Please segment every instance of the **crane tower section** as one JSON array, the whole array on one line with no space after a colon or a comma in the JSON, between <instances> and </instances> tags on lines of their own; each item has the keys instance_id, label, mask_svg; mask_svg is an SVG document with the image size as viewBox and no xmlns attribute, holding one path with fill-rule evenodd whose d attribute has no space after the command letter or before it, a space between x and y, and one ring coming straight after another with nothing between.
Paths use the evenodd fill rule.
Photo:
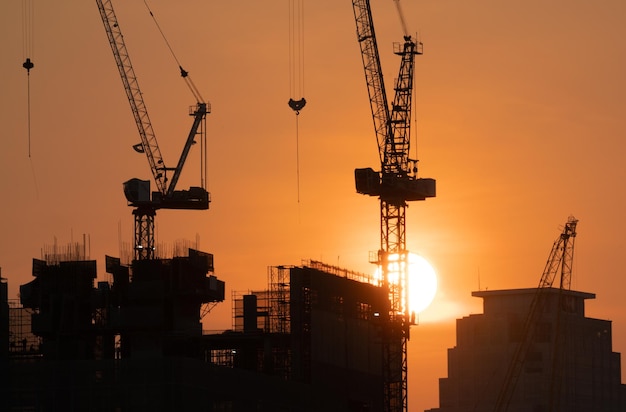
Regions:
<instances>
[{"instance_id":1,"label":"crane tower section","mask_svg":"<svg viewBox=\"0 0 626 412\"><path fill-rule=\"evenodd\" d=\"M417 160L410 159L410 134L415 56L422 53L422 44L404 32L404 43L396 44L393 51L401 57L401 65L394 89L395 93L391 108L388 103L369 0L352 0L353 8L365 77L381 167L380 172L369 168L355 169L355 184L357 193L378 197L380 202L380 249L370 260L379 266L382 276L382 286L389 290L390 307L388 328L384 333L383 346L385 386L385 412L399 412L408 410L407 391L407 343L411 321L408 305L408 252L406 248L406 212L407 202L421 200L435 196L435 179L417 178Z\"/></svg>"}]
</instances>

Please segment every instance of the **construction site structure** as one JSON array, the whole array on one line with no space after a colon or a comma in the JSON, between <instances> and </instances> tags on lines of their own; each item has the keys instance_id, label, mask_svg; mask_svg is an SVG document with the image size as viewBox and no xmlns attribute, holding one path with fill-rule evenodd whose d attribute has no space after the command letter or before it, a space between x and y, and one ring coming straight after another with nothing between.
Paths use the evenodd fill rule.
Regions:
<instances>
[{"instance_id":1,"label":"construction site structure","mask_svg":"<svg viewBox=\"0 0 626 412\"><path fill-rule=\"evenodd\" d=\"M378 265L382 274L382 285L389 290L390 310L385 316L390 317L389 328L384 334L385 339L384 362L386 366L384 411L389 412L407 411L408 405L408 367L407 344L411 322L408 303L408 275L409 253L406 246L406 202L424 200L436 195L436 184L434 178L417 178L417 159L410 159L410 137L415 56L422 53L422 43L415 40L404 30L404 42L396 45L394 52L401 57L400 70L394 87L395 95L390 107L388 103L369 0L352 0L353 7L366 82L381 166L380 172L369 168L355 169L356 189L358 193L378 197L380 202L380 249L370 256L370 261ZM400 12L400 20L404 23L398 0L394 0Z\"/></svg>"},{"instance_id":2,"label":"construction site structure","mask_svg":"<svg viewBox=\"0 0 626 412\"><path fill-rule=\"evenodd\" d=\"M430 412L457 412L470 410L478 412L509 411L560 411L577 412L589 411L618 412L626 409L626 386L621 383L621 355L612 351L611 321L594 319L585 317L585 300L595 298L594 294L570 290L576 233L578 220L570 216L553 245L537 288L472 292L473 296L484 298L482 315L471 315L457 321L457 346L448 351L448 377L440 380L440 406ZM553 286L558 280L558 287Z\"/></svg>"},{"instance_id":3,"label":"construction site structure","mask_svg":"<svg viewBox=\"0 0 626 412\"><path fill-rule=\"evenodd\" d=\"M190 340L202 335L201 308L205 303L224 301L224 283L213 275L213 255L192 249L185 256L168 259L134 260L131 266L121 265L118 258L106 257L106 268L113 281L100 281L95 284L97 264L94 260L57 261L53 263L33 258L33 281L20 286L21 307L13 310L21 316L9 316L8 323L12 338L6 358L11 384L5 399L10 410L98 410L137 410L141 410L152 401L141 401L146 394L143 365L153 359L157 364L150 371L152 379L159 380L160 391L180 377L171 374L161 359L191 356ZM168 403L154 410L174 410L173 400L168 398ZM115 398L116 407L107 398Z\"/></svg>"},{"instance_id":4,"label":"construction site structure","mask_svg":"<svg viewBox=\"0 0 626 412\"><path fill-rule=\"evenodd\" d=\"M205 210L209 208L210 196L206 189L206 116L210 111L210 105L202 99L201 95L189 77L189 73L179 66L181 74L190 88L196 100L196 105L189 110L189 114L194 118L176 167L167 167L162 156L125 43L111 0L96 0L104 26L141 140L142 141L132 147L138 152L144 153L148 161L158 191L150 192L150 181L134 178L124 182L124 193L129 205L134 207L134 236L135 260L151 259L154 257L155 241L154 220L158 209L172 209ZM193 186L186 190L177 190L177 184L192 146L199 136L201 145L201 186Z\"/></svg>"},{"instance_id":5,"label":"construction site structure","mask_svg":"<svg viewBox=\"0 0 626 412\"><path fill-rule=\"evenodd\" d=\"M228 411L327 411L364 412L384 409L383 335L388 328L390 304L387 291L372 277L315 261L306 261L300 266L275 266L267 269L268 289L234 294L232 330L202 332L200 324L201 304L208 301L219 302L224 298L224 283L213 276L212 255L190 249L188 256L166 259L134 260L131 266L121 265L119 259L107 257L106 266L112 281L94 283L96 261L61 261L52 265L38 259L33 260L33 281L20 287L22 308L32 325L33 347L11 349L5 344L2 360L7 379L2 392L6 410L157 411L186 410ZM2 312L3 335L18 322L26 326L25 320L10 319Z\"/></svg>"}]
</instances>

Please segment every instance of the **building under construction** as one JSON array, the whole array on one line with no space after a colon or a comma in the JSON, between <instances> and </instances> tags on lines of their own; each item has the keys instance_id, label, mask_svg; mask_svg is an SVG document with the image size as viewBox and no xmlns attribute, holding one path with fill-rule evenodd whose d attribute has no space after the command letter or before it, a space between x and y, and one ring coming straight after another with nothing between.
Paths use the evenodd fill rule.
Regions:
<instances>
[{"instance_id":1,"label":"building under construction","mask_svg":"<svg viewBox=\"0 0 626 412\"><path fill-rule=\"evenodd\" d=\"M89 260L50 262L33 259L33 281L20 287L21 306L7 304L6 283L2 284L3 370L7 373L2 395L3 403L9 411L79 410L84 411L202 410L209 411L376 411L384 409L382 336L390 305L387 291L364 275L312 261L297 267L269 267L267 290L233 295L233 329L221 333L203 334L200 320L208 307L224 300L225 284L213 275L213 256L190 248L188 256L169 259L134 260L131 265L122 265L119 259L106 257L106 269L113 280L96 284L96 262Z\"/></svg>"}]
</instances>

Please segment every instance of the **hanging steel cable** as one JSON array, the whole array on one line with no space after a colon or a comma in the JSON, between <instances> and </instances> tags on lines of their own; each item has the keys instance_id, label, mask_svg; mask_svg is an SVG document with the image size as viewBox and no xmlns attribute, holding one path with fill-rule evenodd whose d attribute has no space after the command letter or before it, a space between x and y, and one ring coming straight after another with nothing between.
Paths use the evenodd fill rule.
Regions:
<instances>
[{"instance_id":1,"label":"hanging steel cable","mask_svg":"<svg viewBox=\"0 0 626 412\"><path fill-rule=\"evenodd\" d=\"M289 0L289 84L291 97L288 103L289 106L298 116L301 109L305 108L306 102L304 95L304 7L303 0Z\"/></svg>"},{"instance_id":2,"label":"hanging steel cable","mask_svg":"<svg viewBox=\"0 0 626 412\"><path fill-rule=\"evenodd\" d=\"M146 0L143 1L149 13L166 44L180 71L180 73L198 103L205 102L201 95L199 91L190 77L188 72L183 68L173 50L169 42L155 17Z\"/></svg>"},{"instance_id":3,"label":"hanging steel cable","mask_svg":"<svg viewBox=\"0 0 626 412\"><path fill-rule=\"evenodd\" d=\"M304 96L304 0L289 0L289 91L291 96L288 102L289 107L296 113L296 168L297 190L297 200L300 204L300 173L299 150L299 116L300 112L305 106L307 102Z\"/></svg>"},{"instance_id":4,"label":"hanging steel cable","mask_svg":"<svg viewBox=\"0 0 626 412\"><path fill-rule=\"evenodd\" d=\"M23 48L23 54L24 62L21 66L27 70L27 115L28 153L28 157L31 158L31 115L30 92L30 70L35 67L31 57L33 56L34 42L33 30L34 12L33 0L23 0L22 5L22 26Z\"/></svg>"}]
</instances>

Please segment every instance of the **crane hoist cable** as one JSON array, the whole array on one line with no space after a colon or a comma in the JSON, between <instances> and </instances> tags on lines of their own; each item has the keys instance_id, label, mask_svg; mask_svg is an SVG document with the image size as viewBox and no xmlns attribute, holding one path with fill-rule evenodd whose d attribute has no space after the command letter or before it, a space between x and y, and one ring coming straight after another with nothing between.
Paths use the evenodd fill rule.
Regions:
<instances>
[{"instance_id":1,"label":"crane hoist cable","mask_svg":"<svg viewBox=\"0 0 626 412\"><path fill-rule=\"evenodd\" d=\"M180 71L181 76L185 81L197 102L199 103L204 101L199 91L192 80L189 76L189 72L184 69L180 63L170 44L153 13L146 0L143 1L147 9L155 24L166 44Z\"/></svg>"},{"instance_id":2,"label":"crane hoist cable","mask_svg":"<svg viewBox=\"0 0 626 412\"><path fill-rule=\"evenodd\" d=\"M184 80L198 104L202 104L206 103L195 84L189 75L189 72L184 69L181 64L157 20L148 3L147 0L144 0L144 4L154 22L166 45L179 68L181 76ZM201 157L201 163L200 167L201 171L201 186L205 188L207 177L207 165L204 157ZM201 148L201 153L204 153L205 149L204 145L206 144L203 138L200 140Z\"/></svg>"},{"instance_id":3,"label":"crane hoist cable","mask_svg":"<svg viewBox=\"0 0 626 412\"><path fill-rule=\"evenodd\" d=\"M291 97L288 103L289 107L298 115L307 103L304 97L304 0L289 0L289 85Z\"/></svg>"},{"instance_id":4,"label":"crane hoist cable","mask_svg":"<svg viewBox=\"0 0 626 412\"><path fill-rule=\"evenodd\" d=\"M289 0L289 71L289 90L291 97L288 102L288 106L296 113L296 168L297 190L297 200L300 204L300 172L299 149L299 116L300 112L305 106L307 102L304 97L304 0Z\"/></svg>"},{"instance_id":5,"label":"crane hoist cable","mask_svg":"<svg viewBox=\"0 0 626 412\"><path fill-rule=\"evenodd\" d=\"M28 157L31 158L31 111L30 88L30 71L34 66L31 56L33 55L34 43L33 33L34 9L33 0L22 0L22 23L23 45L23 56L25 60L21 66L27 70L27 120L28 124L27 128L28 140Z\"/></svg>"},{"instance_id":6,"label":"crane hoist cable","mask_svg":"<svg viewBox=\"0 0 626 412\"><path fill-rule=\"evenodd\" d=\"M30 72L34 67L33 57L34 53L34 0L22 0L22 27L23 55L24 61L22 66L27 72L27 137L28 155L36 194L38 198L38 190L37 179L31 155L31 97Z\"/></svg>"},{"instance_id":7,"label":"crane hoist cable","mask_svg":"<svg viewBox=\"0 0 626 412\"><path fill-rule=\"evenodd\" d=\"M404 36L408 36L409 34L408 30L402 9L400 4L400 0L393 0L396 5L396 9L397 9Z\"/></svg>"},{"instance_id":8,"label":"crane hoist cable","mask_svg":"<svg viewBox=\"0 0 626 412\"><path fill-rule=\"evenodd\" d=\"M296 121L295 119L296 127L296 169L297 191L297 202L300 203L300 173L299 150L299 129L298 114L296 114Z\"/></svg>"}]
</instances>

